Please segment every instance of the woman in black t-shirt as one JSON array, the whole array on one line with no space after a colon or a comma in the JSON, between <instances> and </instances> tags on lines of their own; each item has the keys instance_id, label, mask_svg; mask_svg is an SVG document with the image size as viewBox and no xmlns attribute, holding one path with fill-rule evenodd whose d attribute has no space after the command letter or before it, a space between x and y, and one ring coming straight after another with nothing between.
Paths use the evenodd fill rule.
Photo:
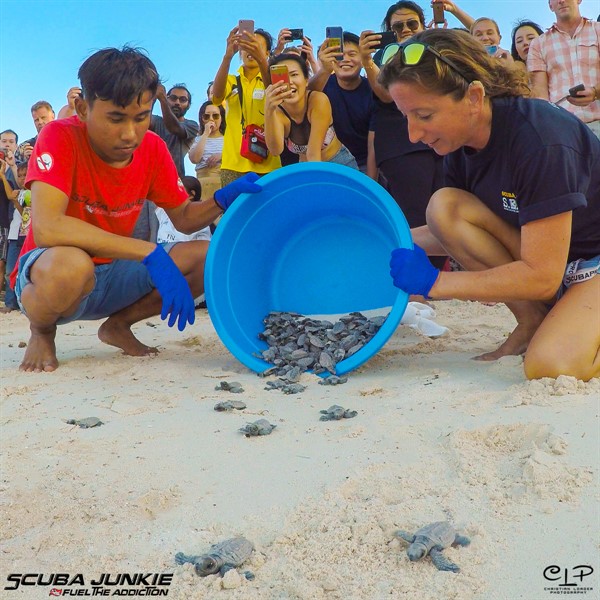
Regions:
<instances>
[{"instance_id":1,"label":"woman in black t-shirt","mask_svg":"<svg viewBox=\"0 0 600 600\"><path fill-rule=\"evenodd\" d=\"M427 209L427 226L413 231L415 241L424 248L394 250L390 265L395 285L409 293L419 293L434 299L450 298L505 302L517 319L517 326L500 348L477 358L490 361L505 355L525 353L525 373L528 379L569 375L585 381L600 375L600 277L596 277L600 264L600 142L584 124L564 110L546 101L529 99L526 74L498 65L475 40L462 31L438 30L421 33L402 46L383 69L379 79L407 119L410 138L425 143L445 159L446 186L434 194ZM438 272L425 254L448 254L456 259L468 272Z\"/></svg>"}]
</instances>

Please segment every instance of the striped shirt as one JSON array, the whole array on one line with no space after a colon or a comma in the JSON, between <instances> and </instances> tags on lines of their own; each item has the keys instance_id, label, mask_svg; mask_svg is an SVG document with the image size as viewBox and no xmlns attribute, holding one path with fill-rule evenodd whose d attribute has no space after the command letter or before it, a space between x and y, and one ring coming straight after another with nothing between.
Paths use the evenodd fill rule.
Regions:
<instances>
[{"instance_id":1,"label":"striped shirt","mask_svg":"<svg viewBox=\"0 0 600 600\"><path fill-rule=\"evenodd\" d=\"M527 67L530 72L543 71L547 72L549 100L554 103L567 95L569 88L582 83L587 87L595 86L600 95L600 55L599 51L600 23L592 21L584 17L572 36L560 29L556 23L541 36L531 41L527 61ZM587 123L600 120L600 98L586 106L575 106L565 100L560 105Z\"/></svg>"}]
</instances>

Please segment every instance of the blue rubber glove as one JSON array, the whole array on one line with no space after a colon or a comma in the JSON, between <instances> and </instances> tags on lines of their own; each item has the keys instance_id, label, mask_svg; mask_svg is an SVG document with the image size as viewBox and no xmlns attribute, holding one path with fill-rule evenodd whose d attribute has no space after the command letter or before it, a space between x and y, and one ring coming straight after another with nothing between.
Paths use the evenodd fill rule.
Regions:
<instances>
[{"instance_id":1,"label":"blue rubber glove","mask_svg":"<svg viewBox=\"0 0 600 600\"><path fill-rule=\"evenodd\" d=\"M390 263L390 272L395 286L410 294L421 295L429 299L429 293L438 278L440 271L432 265L423 249L415 244L414 249L399 248L392 251Z\"/></svg>"},{"instance_id":2,"label":"blue rubber glove","mask_svg":"<svg viewBox=\"0 0 600 600\"><path fill-rule=\"evenodd\" d=\"M142 260L150 275L152 281L162 297L162 304L161 319L165 320L170 313L168 324L172 328L178 318L178 331L183 331L188 323L193 324L195 320L195 310L194 301L187 281L177 266L161 245L157 245L151 253Z\"/></svg>"},{"instance_id":3,"label":"blue rubber glove","mask_svg":"<svg viewBox=\"0 0 600 600\"><path fill-rule=\"evenodd\" d=\"M223 188L218 190L214 194L215 203L225 212L241 193L256 193L262 191L262 186L255 183L260 177L256 174L251 172L246 174L242 177L230 183Z\"/></svg>"}]
</instances>

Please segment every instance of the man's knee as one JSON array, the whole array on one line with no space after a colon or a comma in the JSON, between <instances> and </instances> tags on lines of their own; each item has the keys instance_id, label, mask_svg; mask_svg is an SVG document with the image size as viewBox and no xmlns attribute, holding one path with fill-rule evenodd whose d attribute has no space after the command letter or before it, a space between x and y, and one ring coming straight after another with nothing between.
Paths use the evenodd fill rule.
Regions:
<instances>
[{"instance_id":1,"label":"man's knee","mask_svg":"<svg viewBox=\"0 0 600 600\"><path fill-rule=\"evenodd\" d=\"M45 251L32 266L30 272L31 281L34 285L43 287L47 294L55 290L59 295L70 296L90 292L94 282L94 264L89 255L82 249L71 247L57 247Z\"/></svg>"}]
</instances>

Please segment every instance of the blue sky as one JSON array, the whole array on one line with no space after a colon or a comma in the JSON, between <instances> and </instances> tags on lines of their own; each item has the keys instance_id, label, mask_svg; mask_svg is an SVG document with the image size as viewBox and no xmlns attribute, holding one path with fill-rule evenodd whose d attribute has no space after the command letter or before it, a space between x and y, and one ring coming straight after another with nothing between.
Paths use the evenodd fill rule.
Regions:
<instances>
[{"instance_id":1,"label":"blue sky","mask_svg":"<svg viewBox=\"0 0 600 600\"><path fill-rule=\"evenodd\" d=\"M193 95L193 103L188 116L197 120L197 109L205 99L206 84L213 79L222 58L228 33L240 18L255 20L256 26L265 28L275 37L282 27L302 27L316 46L323 40L326 26L338 25L356 33L366 29L378 30L387 9L393 2L386 0L255 0L251 1L209 0L130 0L124 1L102 0L0 0L0 21L2 25L2 40L0 44L0 131L10 127L24 140L36 134L29 108L40 98L49 101L57 112L65 103L66 90L78 83L76 74L80 63L97 49L128 43L146 48L167 87L175 82L186 82ZM527 17L545 27L552 25L553 17L545 0L465 0L456 3L473 17L486 16L496 18L503 34L503 47L510 48L510 34L514 20ZM598 15L598 0L582 0L581 13L595 19ZM432 18L428 0L419 3L425 10L426 19ZM449 26L457 26L458 22L450 16ZM240 63L235 58L232 65L236 70ZM188 172L194 172L188 162Z\"/></svg>"}]
</instances>

